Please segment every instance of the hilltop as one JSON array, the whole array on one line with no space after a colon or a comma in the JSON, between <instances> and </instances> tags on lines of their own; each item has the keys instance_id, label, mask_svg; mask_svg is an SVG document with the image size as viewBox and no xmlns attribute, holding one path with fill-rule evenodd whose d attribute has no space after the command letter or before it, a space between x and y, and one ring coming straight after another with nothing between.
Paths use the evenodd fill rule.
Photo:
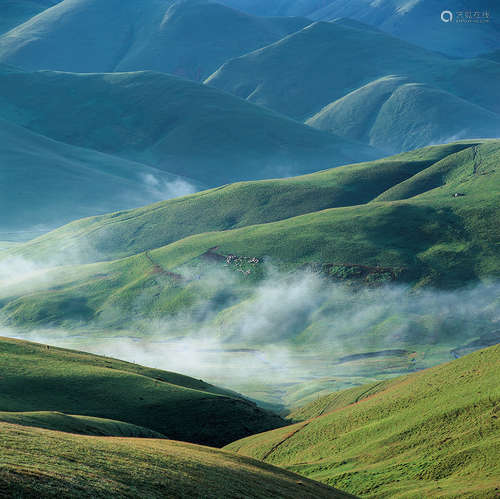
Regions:
<instances>
[{"instance_id":1,"label":"hilltop","mask_svg":"<svg viewBox=\"0 0 500 499\"><path fill-rule=\"evenodd\" d=\"M231 392L213 386L202 381L178 374L145 367L105 357L7 338L0 338L0 353L2 360L2 375L0 382L0 420L31 426L66 430L78 433L135 436L164 436L175 439L217 446L228 443L238 437L282 425L282 419L260 409L254 404Z\"/></svg>"},{"instance_id":2,"label":"hilltop","mask_svg":"<svg viewBox=\"0 0 500 499\"><path fill-rule=\"evenodd\" d=\"M424 495L444 497L494 497L498 489L498 413L500 397L497 375L500 364L500 344L471 354L458 360L407 376L359 388L353 391L323 397L291 415L304 420L292 426L254 436L228 445L227 449L274 464L364 497L420 497Z\"/></svg>"}]
</instances>

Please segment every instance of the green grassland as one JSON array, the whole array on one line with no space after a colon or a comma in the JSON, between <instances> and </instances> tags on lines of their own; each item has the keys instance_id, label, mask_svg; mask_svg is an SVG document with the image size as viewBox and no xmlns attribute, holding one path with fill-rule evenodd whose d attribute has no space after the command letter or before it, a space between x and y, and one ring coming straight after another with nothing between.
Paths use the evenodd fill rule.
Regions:
<instances>
[{"instance_id":1,"label":"green grassland","mask_svg":"<svg viewBox=\"0 0 500 499\"><path fill-rule=\"evenodd\" d=\"M195 497L217 499L224 497L240 497L257 498L282 497L302 499L329 498L347 499L350 495L270 465L232 453L180 442L152 439L89 437L4 423L0 423L0 497L127 497L176 498Z\"/></svg>"},{"instance_id":2,"label":"green grassland","mask_svg":"<svg viewBox=\"0 0 500 499\"><path fill-rule=\"evenodd\" d=\"M185 376L112 359L38 344L3 338L0 342L0 362L2 369L0 380L0 419L38 426L70 428L74 431L95 428L97 433L121 434L146 433L146 428L171 438L218 446L228 443L243 434L250 434L283 424L280 418L257 408L254 404L231 392L217 388L202 381ZM54 412L77 416L78 420L72 419ZM114 423L102 419L112 420L131 424ZM142 426L143 430L135 429L129 425ZM91 418L102 418L99 422ZM39 414L25 414L33 411Z\"/></svg>"},{"instance_id":3,"label":"green grassland","mask_svg":"<svg viewBox=\"0 0 500 499\"><path fill-rule=\"evenodd\" d=\"M293 413L292 418L304 420L292 426L250 437L229 445L227 449L274 464L364 497L470 497L479 498L496 497L500 486L498 454L500 450L498 415L500 404L500 388L498 382L500 363L500 345L467 355L455 361L380 384L373 384L343 393L326 396Z\"/></svg>"}]
</instances>

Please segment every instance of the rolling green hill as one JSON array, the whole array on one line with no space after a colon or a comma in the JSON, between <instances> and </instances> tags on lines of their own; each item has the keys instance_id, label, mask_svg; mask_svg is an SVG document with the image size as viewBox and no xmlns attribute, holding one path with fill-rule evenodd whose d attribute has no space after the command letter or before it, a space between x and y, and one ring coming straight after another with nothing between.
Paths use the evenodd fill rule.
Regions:
<instances>
[{"instance_id":1,"label":"rolling green hill","mask_svg":"<svg viewBox=\"0 0 500 499\"><path fill-rule=\"evenodd\" d=\"M195 191L196 184L158 169L95 151L61 143L0 119L0 175L1 183L0 238L7 240L25 240L30 239L75 219L125 208L129 208Z\"/></svg>"},{"instance_id":2,"label":"rolling green hill","mask_svg":"<svg viewBox=\"0 0 500 499\"><path fill-rule=\"evenodd\" d=\"M141 162L169 172L185 176L210 186L214 186L233 181L306 173L326 167L357 160L372 159L378 155L374 149L324 133L209 87L173 76L150 72L99 74L80 74L45 71L33 72L14 71L9 67L0 66L0 118L55 140Z\"/></svg>"},{"instance_id":3,"label":"rolling green hill","mask_svg":"<svg viewBox=\"0 0 500 499\"><path fill-rule=\"evenodd\" d=\"M202 193L138 210L77 222L4 254L4 258L18 256L32 260L56 258L58 249L67 247L69 256L80 245L87 247L95 235L95 250L105 258L130 255L128 259L86 267L76 268L61 281L74 285L75 274L94 281L96 275L116 276L99 284L99 293L129 284L153 264L140 252L164 245L150 254L156 263L172 271L216 246L222 255L234 254L247 257L266 256L290 269L313 263L353 264L406 270L406 280L422 285L457 286L478 278L497 276L498 266L496 249L498 210L498 174L497 165L500 143L493 140L476 145L467 142L419 150L378 162L348 166L294 179L241 184ZM117 276L128 273L126 280Z\"/></svg>"},{"instance_id":4,"label":"rolling green hill","mask_svg":"<svg viewBox=\"0 0 500 499\"><path fill-rule=\"evenodd\" d=\"M23 424L53 428L65 428L69 431L82 431L119 435L147 434L146 428L170 438L218 446L228 443L236 438L284 424L280 418L257 408L254 404L230 392L217 388L202 381L177 374L149 368L109 358L17 340L2 338L0 342L0 360L2 375L0 379L0 420L14 421ZM143 427L139 429L116 422L121 422ZM34 411L39 414L17 414ZM66 415L78 415L71 420Z\"/></svg>"},{"instance_id":5,"label":"rolling green hill","mask_svg":"<svg viewBox=\"0 0 500 499\"><path fill-rule=\"evenodd\" d=\"M165 440L122 438L104 438L73 435L65 433L0 423L0 494L10 497L127 497L173 498L200 497L215 499L226 497L243 497L264 499L270 497L283 497L301 499L348 498L353 496L272 466L231 453L190 444Z\"/></svg>"},{"instance_id":6,"label":"rolling green hill","mask_svg":"<svg viewBox=\"0 0 500 499\"><path fill-rule=\"evenodd\" d=\"M477 142L465 142L433 147L376 161L340 167L308 175L284 179L237 183L136 209L76 221L10 251L10 256L28 258L38 262L81 263L121 258L163 246L192 235L210 231L222 231L281 220L326 209L365 204L448 156L455 158L454 153L475 146ZM84 253L78 248L86 248Z\"/></svg>"},{"instance_id":7,"label":"rolling green hill","mask_svg":"<svg viewBox=\"0 0 500 499\"><path fill-rule=\"evenodd\" d=\"M395 131L397 148L385 147L386 152L401 152L407 147L421 146L445 140L458 132L471 133L475 138L484 134L482 117L489 116L488 137L498 136L498 89L495 83L500 78L500 65L484 59L452 59L415 46L358 22L342 19L330 23L317 22L264 48L228 61L205 81L208 84L300 120L307 120L329 105L330 115L336 110L335 102L343 98L343 113L338 118L340 131L347 132L351 123L345 121L346 116L359 122L358 114L368 115L368 128L376 121L377 133L381 143ZM388 91L376 90L375 82L391 75L404 77L418 86L404 86L392 97L385 95L387 102L380 117L367 110L381 106L381 99ZM452 124L447 130L449 109L459 115L460 131ZM412 137L405 142L403 134L411 133ZM419 121L416 125L411 125L416 115ZM409 99L408 107L401 105ZM469 122L463 120L470 113ZM421 120L429 122L427 128Z\"/></svg>"},{"instance_id":8,"label":"rolling green hill","mask_svg":"<svg viewBox=\"0 0 500 499\"><path fill-rule=\"evenodd\" d=\"M150 70L175 74L197 80L204 79L228 59L258 49L306 26L310 20L297 18L262 18L254 17L206 0L162 1L142 1L140 7L134 0L98 2L91 0L80 0L69 2L62 2L0 38L0 61L30 70L46 69L76 72L104 72ZM87 31L92 31L92 37L88 37Z\"/></svg>"},{"instance_id":9,"label":"rolling green hill","mask_svg":"<svg viewBox=\"0 0 500 499\"><path fill-rule=\"evenodd\" d=\"M455 361L378 385L369 385L362 389L323 397L297 412L293 416L307 419L292 426L250 437L228 445L227 449L271 463L364 497L468 497L480 498L495 497L498 492L499 463L497 458L500 447L498 416L500 405L500 391L497 378L500 365L500 344L474 353Z\"/></svg>"}]
</instances>

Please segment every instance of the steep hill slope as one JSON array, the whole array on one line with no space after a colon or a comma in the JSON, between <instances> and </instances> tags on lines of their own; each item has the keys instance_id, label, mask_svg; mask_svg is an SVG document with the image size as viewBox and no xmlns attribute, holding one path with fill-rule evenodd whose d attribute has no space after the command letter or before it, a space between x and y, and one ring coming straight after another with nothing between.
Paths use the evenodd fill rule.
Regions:
<instances>
[{"instance_id":1,"label":"steep hill slope","mask_svg":"<svg viewBox=\"0 0 500 499\"><path fill-rule=\"evenodd\" d=\"M151 202L196 191L195 183L155 168L92 150L61 143L0 119L0 172L1 184L0 217L0 238L8 240L26 240L78 218L141 205Z\"/></svg>"},{"instance_id":2,"label":"steep hill slope","mask_svg":"<svg viewBox=\"0 0 500 499\"><path fill-rule=\"evenodd\" d=\"M500 367L500 344L474 353L458 360L385 383L382 387L369 386L350 403L331 406L333 395L321 399L295 414L308 419L293 426L255 436L230 444L227 449L272 463L365 497L494 497L498 490L499 463L496 457L500 449L498 414L500 406L500 391L497 380L497 374Z\"/></svg>"},{"instance_id":3,"label":"steep hill slope","mask_svg":"<svg viewBox=\"0 0 500 499\"><path fill-rule=\"evenodd\" d=\"M306 26L310 21L306 19L292 18L274 18L264 19L248 15L207 0L150 0L141 2L140 6L133 0L100 2L93 0L66 0L0 38L0 61L30 70L45 69L79 72L103 72L149 70L171 73L197 80L204 79L228 59L262 47Z\"/></svg>"},{"instance_id":4,"label":"steep hill slope","mask_svg":"<svg viewBox=\"0 0 500 499\"><path fill-rule=\"evenodd\" d=\"M294 178L238 183L132 210L79 220L16 248L9 252L10 256L30 259L38 262L81 263L120 258L167 245L188 236L209 231L218 231L271 222L330 208L358 205L369 202L379 195L450 155L474 146L479 142L464 142L432 147L366 163L345 166ZM86 248L84 253L78 248Z\"/></svg>"},{"instance_id":5,"label":"steep hill slope","mask_svg":"<svg viewBox=\"0 0 500 499\"><path fill-rule=\"evenodd\" d=\"M0 488L6 496L69 497L125 497L138 496L156 498L170 497L175 498L202 496L211 499L233 497L266 498L270 497L347 499L352 496L272 466L227 452L168 440L87 437L8 424L0 423Z\"/></svg>"},{"instance_id":6,"label":"steep hill slope","mask_svg":"<svg viewBox=\"0 0 500 499\"><path fill-rule=\"evenodd\" d=\"M327 106L306 122L311 126L348 138L365 142L388 152L413 149L432 143L442 143L468 137L496 137L500 135L500 115L487 110L449 93L426 85L408 82L404 77L389 76L374 81L350 93Z\"/></svg>"},{"instance_id":7,"label":"steep hill slope","mask_svg":"<svg viewBox=\"0 0 500 499\"><path fill-rule=\"evenodd\" d=\"M332 166L358 159L371 159L378 154L373 149L319 131L209 87L173 76L149 72L102 74L80 74L43 71L31 73L0 67L0 117L56 140L143 162L166 171L186 176L210 186L219 185L231 181L271 177L310 172L325 166Z\"/></svg>"},{"instance_id":8,"label":"steep hill slope","mask_svg":"<svg viewBox=\"0 0 500 499\"><path fill-rule=\"evenodd\" d=\"M2 371L0 382L0 410L5 412L54 411L72 415L97 417L129 423L147 428L171 438L218 446L223 445L243 435L282 425L281 419L258 408L252 403L202 381L177 374L143 367L105 357L51 347L44 345L3 338L0 342L0 360ZM49 418L54 426L61 424L53 416ZM32 418L30 425L37 426L36 418Z\"/></svg>"},{"instance_id":9,"label":"steep hill slope","mask_svg":"<svg viewBox=\"0 0 500 499\"><path fill-rule=\"evenodd\" d=\"M399 40L375 29L350 20L339 20L331 23L319 22L262 49L229 61L207 79L205 83L298 119L304 120L321 111L324 107L373 81L392 75L406 77L410 83L423 83L431 87L431 92L442 91L495 113L500 112L497 82L500 76L500 65L485 59L450 59ZM461 108L457 101L443 105L442 111L436 117L426 111L425 116L433 127L443 130L443 115L452 103L455 110ZM405 116L405 108L395 104L391 111L390 120L407 125L409 117ZM422 98L431 109L436 100L432 93ZM377 106L377 95L373 95L376 103L366 100L360 108L363 113L363 106ZM351 110L354 116L359 108ZM421 140L429 138L424 134ZM468 126L478 126L477 122Z\"/></svg>"}]
</instances>

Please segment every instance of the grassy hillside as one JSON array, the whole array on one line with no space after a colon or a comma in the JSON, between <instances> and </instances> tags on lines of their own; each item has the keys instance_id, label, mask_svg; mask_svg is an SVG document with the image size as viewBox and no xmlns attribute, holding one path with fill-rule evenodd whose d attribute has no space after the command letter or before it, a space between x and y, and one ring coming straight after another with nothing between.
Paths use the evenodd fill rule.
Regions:
<instances>
[{"instance_id":1,"label":"grassy hillside","mask_svg":"<svg viewBox=\"0 0 500 499\"><path fill-rule=\"evenodd\" d=\"M456 139L470 137L497 137L500 133L500 115L468 102L449 93L423 84L409 83L405 77L390 76L379 79L352 92L327 106L309 120L307 124L319 129L328 131L344 137L362 141L389 152L413 149L434 142L439 143L449 141L452 136ZM449 116L454 116L451 123Z\"/></svg>"},{"instance_id":2,"label":"grassy hillside","mask_svg":"<svg viewBox=\"0 0 500 499\"><path fill-rule=\"evenodd\" d=\"M145 496L153 498L203 497L217 499L224 497L266 498L270 497L305 498L347 498L352 496L272 466L231 453L194 445L163 440L146 439L86 437L10 424L0 423L0 486L3 494L12 497L121 497Z\"/></svg>"},{"instance_id":3,"label":"grassy hillside","mask_svg":"<svg viewBox=\"0 0 500 499\"><path fill-rule=\"evenodd\" d=\"M453 59L422 49L367 26L348 20L339 20L330 23L317 22L262 49L228 61L206 80L207 84L301 120L310 118L327 106L357 89L377 80L392 75L404 76L412 83L426 84L431 88L417 87L426 91L425 96L418 93L411 98L414 102L408 110L394 102L388 118L380 126L390 128L394 122L401 123L402 130L423 134L414 143L421 145L428 143L428 133L432 131L431 139L434 143L443 139L443 121L449 122L446 118L446 109L461 110L456 98L463 99L488 111L499 114L497 81L500 75L500 65L484 59ZM415 106L425 110L425 117L431 123L429 131L424 127L411 129L411 115ZM447 92L446 102L432 114L427 111L435 105L436 92ZM362 113L365 105L377 107L377 95L365 95L364 105L359 107ZM348 103L353 107L350 113L356 118L358 107L353 105L357 101L351 98ZM481 126L481 122L469 122L468 127ZM417 97L427 104L423 108ZM493 130L490 137L499 131ZM437 135L433 128L440 130ZM475 116L481 111L476 109ZM391 135L387 129L386 136Z\"/></svg>"},{"instance_id":4,"label":"grassy hillside","mask_svg":"<svg viewBox=\"0 0 500 499\"><path fill-rule=\"evenodd\" d=\"M177 176L152 167L94 151L61 143L0 119L0 155L2 192L0 216L0 238L7 240L25 240L30 239L75 219L125 208L129 208L195 191L197 186Z\"/></svg>"},{"instance_id":5,"label":"grassy hillside","mask_svg":"<svg viewBox=\"0 0 500 499\"><path fill-rule=\"evenodd\" d=\"M316 130L232 96L200 84L172 76L150 72L104 74L80 74L43 71L34 73L17 71L1 66L0 71L0 117L6 120L58 141L115 155L150 165L169 172L186 176L210 186L220 185L232 181L272 177L311 172L327 166L333 166L357 159L373 159L376 155L373 149Z\"/></svg>"},{"instance_id":6,"label":"grassy hillside","mask_svg":"<svg viewBox=\"0 0 500 499\"><path fill-rule=\"evenodd\" d=\"M202 381L177 374L143 367L118 360L16 340L1 338L0 343L0 358L2 373L0 380L0 411L13 413L40 412L54 412L87 417L76 421L67 421L66 416L54 414L22 415L14 414L4 419L34 426L71 428L71 432L93 425L100 435L103 430L114 435L118 431L132 433L130 427L109 422L89 420L89 416L122 422L146 428L171 438L218 446L228 443L236 438L281 425L280 418L258 409L254 404L227 391L216 388Z\"/></svg>"},{"instance_id":7,"label":"grassy hillside","mask_svg":"<svg viewBox=\"0 0 500 499\"><path fill-rule=\"evenodd\" d=\"M87 416L71 415L52 411L16 412L8 412L0 411L0 422L9 423L24 426L43 428L70 433L98 436L110 436L144 438L165 438L163 434L135 425L119 421Z\"/></svg>"},{"instance_id":8,"label":"grassy hillside","mask_svg":"<svg viewBox=\"0 0 500 499\"><path fill-rule=\"evenodd\" d=\"M206 0L192 0L177 2L169 0L157 1L150 0L142 2L140 7L133 1L109 2L96 2L92 0L81 0L77 2L63 2L24 24L0 39L0 60L29 70L46 69L79 72L103 72L149 70L175 74L197 80L204 79L228 59L258 49L306 26L310 20L297 18L260 18L248 15ZM92 31L92 37L88 37L82 30ZM199 19L205 20L201 25Z\"/></svg>"},{"instance_id":9,"label":"grassy hillside","mask_svg":"<svg viewBox=\"0 0 500 499\"><path fill-rule=\"evenodd\" d=\"M272 222L326 209L364 204L445 158L457 152L474 146L478 142L462 142L448 145L436 146L386 159L340 167L308 175L284 179L237 183L136 209L76 221L9 252L10 257L22 257L39 261L78 263L120 258L163 246L192 235L210 231L223 231L247 226Z\"/></svg>"},{"instance_id":10,"label":"grassy hillside","mask_svg":"<svg viewBox=\"0 0 500 499\"><path fill-rule=\"evenodd\" d=\"M255 436L230 444L226 449L257 458L365 497L496 497L498 490L499 463L497 457L500 450L498 415L500 396L497 375L500 364L500 344L474 353L453 362L388 382L381 387L367 386L365 392L345 396L343 403L335 404L335 394L319 400L294 415L309 418L293 426Z\"/></svg>"}]
</instances>

